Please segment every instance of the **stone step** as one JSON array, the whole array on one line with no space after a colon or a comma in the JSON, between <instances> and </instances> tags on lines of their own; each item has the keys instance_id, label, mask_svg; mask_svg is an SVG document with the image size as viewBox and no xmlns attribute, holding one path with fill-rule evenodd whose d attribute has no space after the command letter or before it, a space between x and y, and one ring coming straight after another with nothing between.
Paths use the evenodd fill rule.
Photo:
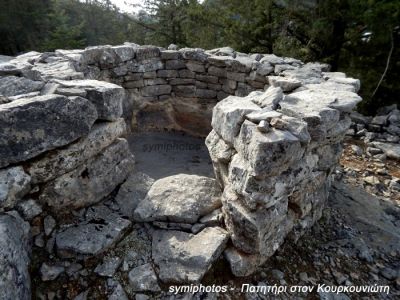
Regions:
<instances>
[{"instance_id":1,"label":"stone step","mask_svg":"<svg viewBox=\"0 0 400 300\"><path fill-rule=\"evenodd\" d=\"M118 214L106 206L102 204L88 208L84 220L79 223L60 230L56 235L56 243L58 254L62 257L87 256L93 256L102 253L111 247L122 238L123 234L129 229L131 222L123 218Z\"/></svg>"}]
</instances>

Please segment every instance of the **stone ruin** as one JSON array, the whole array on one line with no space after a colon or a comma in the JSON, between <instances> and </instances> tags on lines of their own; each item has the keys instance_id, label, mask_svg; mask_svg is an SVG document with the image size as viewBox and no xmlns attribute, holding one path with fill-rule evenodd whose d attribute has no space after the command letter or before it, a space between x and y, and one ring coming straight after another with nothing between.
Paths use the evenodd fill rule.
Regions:
<instances>
[{"instance_id":1,"label":"stone ruin","mask_svg":"<svg viewBox=\"0 0 400 300\"><path fill-rule=\"evenodd\" d=\"M321 217L328 195L333 172L341 154L341 142L351 123L349 114L361 99L357 94L360 82L337 72L329 72L329 66L317 63L304 63L295 59L278 57L272 54L243 54L226 47L209 51L197 49L168 50L158 47L127 43L120 46L90 47L84 50L58 50L53 53L30 52L0 65L0 208L3 212L0 216L0 294L15 299L28 299L30 291L28 268L31 237L40 234L50 238L60 258L98 256L117 243L138 222L144 222L152 235L152 253L154 266L149 260L129 273L130 281L138 285L145 275L150 282L148 290L159 291L158 280L164 283L199 282L215 260L223 253L235 276L249 276L272 255L286 239L296 240ZM134 173L135 159L125 138L130 131L176 130L205 138L217 179L181 174L154 181L144 174ZM73 212L88 207L79 224L60 225L55 233L56 221ZM121 185L113 206L100 204ZM45 264L42 271L52 278L56 271Z\"/></svg>"}]
</instances>

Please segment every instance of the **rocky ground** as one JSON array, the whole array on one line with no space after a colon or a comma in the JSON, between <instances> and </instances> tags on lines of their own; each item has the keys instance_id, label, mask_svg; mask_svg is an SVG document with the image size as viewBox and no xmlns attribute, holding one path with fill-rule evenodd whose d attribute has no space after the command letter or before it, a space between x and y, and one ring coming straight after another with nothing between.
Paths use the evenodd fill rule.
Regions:
<instances>
[{"instance_id":1,"label":"rocky ground","mask_svg":"<svg viewBox=\"0 0 400 300\"><path fill-rule=\"evenodd\" d=\"M31 266L33 298L38 299L272 299L285 299L395 299L400 296L400 212L398 187L395 183L399 181L400 162L390 159L380 161L354 151L356 146L365 149L364 141L351 137L346 140L344 151L331 194L328 207L319 223L296 243L288 242L252 277L236 278L230 273L228 264L221 258L214 263L214 267L206 273L202 281L204 285L225 285L229 287L227 293L180 293L176 295L162 291L167 287L159 284L153 270L152 237L158 227L132 223L117 209L119 193L123 193L123 188L98 205L78 211L57 220L50 216L33 218L33 232L43 226L45 233L40 233L34 238L33 259ZM163 140L157 135L148 134L140 139L131 136L130 144L136 154L138 170L151 174L155 179L179 173L199 173L209 176L212 168L200 140L177 134L164 135ZM283 293L279 295L240 292L243 283L259 286L276 284L289 286L298 285L389 285L391 294L372 294L330 295L315 291L309 292ZM187 151L165 151L166 147L153 145L186 145ZM135 194L139 199L146 188L141 185ZM91 233L92 240L78 238L85 232ZM70 255L71 249L83 255ZM105 248L110 249L102 254L95 254ZM173 272L162 276L177 276ZM378 182L370 181L370 177L377 178ZM64 235L57 233L67 228ZM193 231L193 227L180 230ZM95 255L91 258L85 258L88 254ZM136 183L144 178L135 178ZM125 186L125 192L129 190L129 186ZM113 240L121 240L116 245ZM161 246L161 254L166 249ZM147 183L152 181L145 177ZM164 167L158 168L161 163Z\"/></svg>"}]
</instances>

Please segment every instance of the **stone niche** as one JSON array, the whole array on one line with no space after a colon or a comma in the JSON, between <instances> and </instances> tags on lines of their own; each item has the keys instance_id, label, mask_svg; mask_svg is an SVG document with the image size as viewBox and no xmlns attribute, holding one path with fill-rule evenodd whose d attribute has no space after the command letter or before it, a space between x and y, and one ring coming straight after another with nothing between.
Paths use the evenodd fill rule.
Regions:
<instances>
[{"instance_id":1,"label":"stone niche","mask_svg":"<svg viewBox=\"0 0 400 300\"><path fill-rule=\"evenodd\" d=\"M305 64L299 60L278 57L272 54L243 54L226 47L209 51L198 49L167 50L159 47L125 43L124 45L91 47L83 50L58 50L53 53L30 52L0 65L0 210L13 212L17 209L24 214L24 205L29 205L31 212L41 213L35 206L36 200L54 214L92 205L103 199L127 178L134 168L135 159L124 136L130 131L177 130L206 138L217 181L222 191L222 207L226 227L232 242L224 252L234 275L245 276L250 274L279 248L286 238L298 239L302 233L320 218L328 195L333 171L341 153L341 141L350 125L349 114L361 98L356 94L360 86L359 80L346 77L344 73L330 72L327 65L315 63ZM18 218L11 215L2 223L5 231ZM28 221L33 215L23 215Z\"/></svg>"}]
</instances>

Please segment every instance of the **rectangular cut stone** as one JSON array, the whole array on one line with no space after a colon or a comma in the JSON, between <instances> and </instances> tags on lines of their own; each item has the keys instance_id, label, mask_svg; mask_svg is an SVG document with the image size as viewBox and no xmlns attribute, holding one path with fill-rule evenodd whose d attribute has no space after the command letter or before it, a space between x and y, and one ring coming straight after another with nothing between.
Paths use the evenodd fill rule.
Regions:
<instances>
[{"instance_id":1,"label":"rectangular cut stone","mask_svg":"<svg viewBox=\"0 0 400 300\"><path fill-rule=\"evenodd\" d=\"M134 157L131 153L126 139L118 139L113 144L108 147L101 153L92 158L86 163L74 170L59 177L53 181L47 183L43 188L39 197L40 201L48 205L51 209L56 210L76 208L84 207L96 203L113 191L117 185L123 182L132 171L134 166Z\"/></svg>"},{"instance_id":2,"label":"rectangular cut stone","mask_svg":"<svg viewBox=\"0 0 400 300\"><path fill-rule=\"evenodd\" d=\"M104 148L110 145L114 140L122 135L126 132L126 125L124 120L122 118L114 122L104 122L95 124L89 134L83 138L63 149L57 149L42 158L31 161L27 169L31 177L33 183L40 183L47 182L73 170L84 163L90 158L101 152Z\"/></svg>"},{"instance_id":3,"label":"rectangular cut stone","mask_svg":"<svg viewBox=\"0 0 400 300\"><path fill-rule=\"evenodd\" d=\"M188 62L186 65L187 69L188 69L193 72L199 73L203 73L205 72L205 68L203 64L201 64L194 62Z\"/></svg>"},{"instance_id":4,"label":"rectangular cut stone","mask_svg":"<svg viewBox=\"0 0 400 300\"><path fill-rule=\"evenodd\" d=\"M48 95L46 96L39 96L27 99L21 99L0 106L0 168L5 166L32 158L42 153L68 144L87 134L97 118L97 114L96 109L92 103L85 99L79 97L69 98L59 95Z\"/></svg>"},{"instance_id":5,"label":"rectangular cut stone","mask_svg":"<svg viewBox=\"0 0 400 300\"><path fill-rule=\"evenodd\" d=\"M128 67L128 71L133 72L150 72L159 70L164 68L164 64L161 60L157 59L147 59L145 60L128 62L127 67Z\"/></svg>"},{"instance_id":6,"label":"rectangular cut stone","mask_svg":"<svg viewBox=\"0 0 400 300\"><path fill-rule=\"evenodd\" d=\"M197 74L196 77L197 80L209 83L214 83L214 84L218 83L218 77L216 76L209 75L205 75Z\"/></svg>"},{"instance_id":7,"label":"rectangular cut stone","mask_svg":"<svg viewBox=\"0 0 400 300\"><path fill-rule=\"evenodd\" d=\"M162 78L174 78L178 77L178 71L176 70L158 70L157 73L157 77Z\"/></svg>"},{"instance_id":8,"label":"rectangular cut stone","mask_svg":"<svg viewBox=\"0 0 400 300\"><path fill-rule=\"evenodd\" d=\"M65 81L57 80L56 82L63 87L82 89L86 91L87 95L86 98L93 103L96 107L98 114L98 118L102 120L113 121L121 117L123 110L123 101L125 97L125 92L123 88L119 86L114 84L101 81L93 80L77 80Z\"/></svg>"},{"instance_id":9,"label":"rectangular cut stone","mask_svg":"<svg viewBox=\"0 0 400 300\"><path fill-rule=\"evenodd\" d=\"M208 74L224 78L226 78L227 74L226 68L219 68L214 66L210 66L208 69Z\"/></svg>"},{"instance_id":10,"label":"rectangular cut stone","mask_svg":"<svg viewBox=\"0 0 400 300\"><path fill-rule=\"evenodd\" d=\"M161 59L167 60L171 60L180 59L182 56L179 51L175 50L164 50L162 51L161 52Z\"/></svg>"},{"instance_id":11,"label":"rectangular cut stone","mask_svg":"<svg viewBox=\"0 0 400 300\"><path fill-rule=\"evenodd\" d=\"M182 60L167 60L165 63L165 69L168 70L174 70L185 69L186 67L186 65L184 61Z\"/></svg>"},{"instance_id":12,"label":"rectangular cut stone","mask_svg":"<svg viewBox=\"0 0 400 300\"><path fill-rule=\"evenodd\" d=\"M239 82L243 82L243 83L245 82L246 74L244 73L231 72L227 72L227 78L230 80L238 81Z\"/></svg>"},{"instance_id":13,"label":"rectangular cut stone","mask_svg":"<svg viewBox=\"0 0 400 300\"><path fill-rule=\"evenodd\" d=\"M216 91L211 90L207 89L196 89L196 96L200 98L205 98L210 99L215 98L217 94Z\"/></svg>"},{"instance_id":14,"label":"rectangular cut stone","mask_svg":"<svg viewBox=\"0 0 400 300\"><path fill-rule=\"evenodd\" d=\"M156 96L170 94L171 92L171 86L169 85L159 85L155 86L147 86L141 89L141 92L143 96Z\"/></svg>"}]
</instances>

